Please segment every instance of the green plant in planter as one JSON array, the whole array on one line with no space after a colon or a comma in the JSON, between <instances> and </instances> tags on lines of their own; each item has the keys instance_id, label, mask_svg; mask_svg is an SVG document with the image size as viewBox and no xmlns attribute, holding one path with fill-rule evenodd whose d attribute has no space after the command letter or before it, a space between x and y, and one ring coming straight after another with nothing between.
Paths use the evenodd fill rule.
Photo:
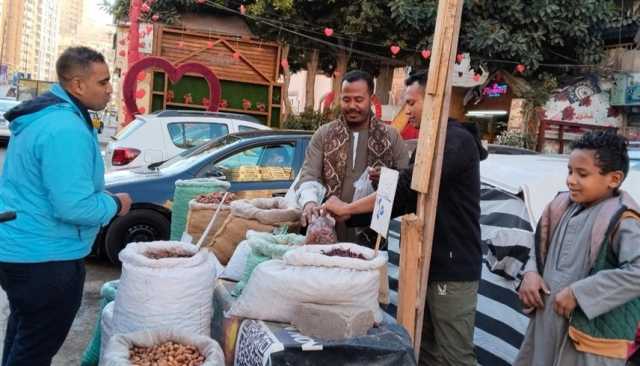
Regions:
<instances>
[{"instance_id":1,"label":"green plant in planter","mask_svg":"<svg viewBox=\"0 0 640 366\"><path fill-rule=\"evenodd\" d=\"M529 135L520 131L512 130L506 130L499 134L496 138L496 144L500 145L511 146L521 148L525 148L529 149L533 147L533 141Z\"/></svg>"},{"instance_id":2,"label":"green plant in planter","mask_svg":"<svg viewBox=\"0 0 640 366\"><path fill-rule=\"evenodd\" d=\"M314 131L320 126L331 121L331 119L327 115L323 113L311 110L307 110L297 115L290 115L284 123L283 128L290 129L305 130Z\"/></svg>"}]
</instances>

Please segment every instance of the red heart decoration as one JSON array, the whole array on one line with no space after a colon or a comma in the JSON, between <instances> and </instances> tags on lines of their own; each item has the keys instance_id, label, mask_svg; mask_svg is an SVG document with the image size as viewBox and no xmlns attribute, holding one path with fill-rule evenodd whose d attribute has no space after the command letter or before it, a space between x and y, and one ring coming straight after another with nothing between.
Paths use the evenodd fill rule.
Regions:
<instances>
[{"instance_id":1,"label":"red heart decoration","mask_svg":"<svg viewBox=\"0 0 640 366\"><path fill-rule=\"evenodd\" d=\"M119 44L122 46L124 46L126 43L127 42L123 39L119 41Z\"/></svg>"},{"instance_id":2,"label":"red heart decoration","mask_svg":"<svg viewBox=\"0 0 640 366\"><path fill-rule=\"evenodd\" d=\"M240 13L243 15L245 15L246 11L246 7L242 4L240 6Z\"/></svg>"},{"instance_id":3,"label":"red heart decoration","mask_svg":"<svg viewBox=\"0 0 640 366\"><path fill-rule=\"evenodd\" d=\"M241 56L239 52L234 52L232 55L233 59L237 61L240 60Z\"/></svg>"},{"instance_id":4,"label":"red heart decoration","mask_svg":"<svg viewBox=\"0 0 640 366\"><path fill-rule=\"evenodd\" d=\"M392 45L390 48L390 50L393 55L397 55L400 51L401 49L400 47L396 45Z\"/></svg>"},{"instance_id":5,"label":"red heart decoration","mask_svg":"<svg viewBox=\"0 0 640 366\"><path fill-rule=\"evenodd\" d=\"M147 25L146 30L147 34L151 34L153 31L153 26L151 25Z\"/></svg>"},{"instance_id":6,"label":"red heart decoration","mask_svg":"<svg viewBox=\"0 0 640 366\"><path fill-rule=\"evenodd\" d=\"M516 71L522 74L523 73L526 71L526 66L522 64L518 64L515 69L516 69Z\"/></svg>"},{"instance_id":7,"label":"red heart decoration","mask_svg":"<svg viewBox=\"0 0 640 366\"><path fill-rule=\"evenodd\" d=\"M146 73L144 72L142 72L138 74L137 79L139 81L144 81L146 77Z\"/></svg>"},{"instance_id":8,"label":"red heart decoration","mask_svg":"<svg viewBox=\"0 0 640 366\"><path fill-rule=\"evenodd\" d=\"M334 32L332 28L328 28L328 27L324 29L324 33L327 37L331 37L332 36Z\"/></svg>"},{"instance_id":9,"label":"red heart decoration","mask_svg":"<svg viewBox=\"0 0 640 366\"><path fill-rule=\"evenodd\" d=\"M138 110L140 114L144 114L146 113L146 109L143 105L142 107L138 107Z\"/></svg>"},{"instance_id":10,"label":"red heart decoration","mask_svg":"<svg viewBox=\"0 0 640 366\"><path fill-rule=\"evenodd\" d=\"M141 89L137 90L135 95L136 99L143 99L146 94L145 90L144 89Z\"/></svg>"},{"instance_id":11,"label":"red heart decoration","mask_svg":"<svg viewBox=\"0 0 640 366\"><path fill-rule=\"evenodd\" d=\"M176 83L186 74L190 73L201 74L208 83L210 104L206 110L217 112L220 100L221 88L219 80L215 74L205 65L198 63L188 63L182 64L176 67L167 60L159 57L145 57L133 64L130 68L123 82L123 93L126 107L131 114L141 114L143 109L137 107L135 100L135 94L137 82L136 75L145 70L151 68L155 68L160 69L167 73L169 79L172 83Z\"/></svg>"},{"instance_id":12,"label":"red heart decoration","mask_svg":"<svg viewBox=\"0 0 640 366\"><path fill-rule=\"evenodd\" d=\"M283 59L281 62L281 64L282 68L286 70L287 69L289 68L289 64L287 59Z\"/></svg>"},{"instance_id":13,"label":"red heart decoration","mask_svg":"<svg viewBox=\"0 0 640 366\"><path fill-rule=\"evenodd\" d=\"M197 0L195 1L199 4L203 4L207 1L205 0Z\"/></svg>"},{"instance_id":14,"label":"red heart decoration","mask_svg":"<svg viewBox=\"0 0 640 366\"><path fill-rule=\"evenodd\" d=\"M421 51L421 55L425 60L430 58L431 55L431 51L427 49L425 49Z\"/></svg>"},{"instance_id":15,"label":"red heart decoration","mask_svg":"<svg viewBox=\"0 0 640 366\"><path fill-rule=\"evenodd\" d=\"M458 54L456 57L456 63L461 63L464 59L464 55L462 54Z\"/></svg>"},{"instance_id":16,"label":"red heart decoration","mask_svg":"<svg viewBox=\"0 0 640 366\"><path fill-rule=\"evenodd\" d=\"M149 12L151 9L148 3L143 3L141 7L141 11L144 12Z\"/></svg>"},{"instance_id":17,"label":"red heart decoration","mask_svg":"<svg viewBox=\"0 0 640 366\"><path fill-rule=\"evenodd\" d=\"M184 42L182 41L181 40L178 44L179 49L180 48L183 48L184 46Z\"/></svg>"},{"instance_id":18,"label":"red heart decoration","mask_svg":"<svg viewBox=\"0 0 640 366\"><path fill-rule=\"evenodd\" d=\"M157 22L160 18L159 14L155 14L151 17L152 21Z\"/></svg>"},{"instance_id":19,"label":"red heart decoration","mask_svg":"<svg viewBox=\"0 0 640 366\"><path fill-rule=\"evenodd\" d=\"M123 50L122 50L118 52L119 56L124 57L126 56L126 52Z\"/></svg>"},{"instance_id":20,"label":"red heart decoration","mask_svg":"<svg viewBox=\"0 0 640 366\"><path fill-rule=\"evenodd\" d=\"M213 42L211 41L207 41L207 48L213 48Z\"/></svg>"}]
</instances>

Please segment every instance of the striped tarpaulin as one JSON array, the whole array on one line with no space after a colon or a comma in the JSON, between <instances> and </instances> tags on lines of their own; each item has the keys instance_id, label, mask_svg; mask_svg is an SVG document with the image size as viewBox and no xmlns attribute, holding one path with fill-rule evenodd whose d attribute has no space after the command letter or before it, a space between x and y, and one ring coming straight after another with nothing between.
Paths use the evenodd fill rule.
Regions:
<instances>
[{"instance_id":1,"label":"striped tarpaulin","mask_svg":"<svg viewBox=\"0 0 640 366\"><path fill-rule=\"evenodd\" d=\"M479 289L474 340L479 365L488 366L511 365L517 354L528 324L528 318L522 313L520 303L515 290L519 283L521 270L529 255L533 242L533 229L525 206L521 198L488 186L483 186L481 194L481 231L484 262ZM388 241L390 294L391 303L385 310L394 317L397 311L399 264L400 220L396 219L391 222Z\"/></svg>"}]
</instances>

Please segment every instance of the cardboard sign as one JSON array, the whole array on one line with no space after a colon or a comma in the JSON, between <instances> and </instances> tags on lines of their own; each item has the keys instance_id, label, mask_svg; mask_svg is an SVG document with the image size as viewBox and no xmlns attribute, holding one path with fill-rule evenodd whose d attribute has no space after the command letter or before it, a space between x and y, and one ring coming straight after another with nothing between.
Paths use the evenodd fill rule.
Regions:
<instances>
[{"instance_id":1,"label":"cardboard sign","mask_svg":"<svg viewBox=\"0 0 640 366\"><path fill-rule=\"evenodd\" d=\"M372 221L370 227L384 238L387 237L396 190L399 177L399 172L395 170L382 167L377 193L376 191L376 201L372 217Z\"/></svg>"}]
</instances>

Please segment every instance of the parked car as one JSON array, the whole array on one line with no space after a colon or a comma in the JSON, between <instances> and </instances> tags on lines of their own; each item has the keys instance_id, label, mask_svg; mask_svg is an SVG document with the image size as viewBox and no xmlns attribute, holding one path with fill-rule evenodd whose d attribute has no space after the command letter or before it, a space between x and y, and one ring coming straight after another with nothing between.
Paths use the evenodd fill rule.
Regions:
<instances>
[{"instance_id":1,"label":"parked car","mask_svg":"<svg viewBox=\"0 0 640 366\"><path fill-rule=\"evenodd\" d=\"M166 203L174 199L175 181L206 177L214 177L230 182L230 192L261 190L269 190L275 196L284 196L301 167L304 159L304 154L311 136L311 132L297 131L254 131L230 134L217 140L189 149L166 161L135 169L111 172L105 175L106 189L112 192L123 192L131 195L133 202L131 210L127 215L115 218L98 236L94 245L94 252L105 255L114 263L118 262L118 254L129 242L160 240L169 239L171 213ZM274 178L238 181L238 174L241 168L270 167L282 167L291 173L286 180L273 180Z\"/></svg>"},{"instance_id":2,"label":"parked car","mask_svg":"<svg viewBox=\"0 0 640 366\"><path fill-rule=\"evenodd\" d=\"M241 114L213 112L167 110L153 114L139 116L112 137L112 141L108 144L105 154L106 166L108 171L128 169L146 166L150 164L169 159L186 150L226 135L230 133L270 129L251 116Z\"/></svg>"},{"instance_id":3,"label":"parked car","mask_svg":"<svg viewBox=\"0 0 640 366\"><path fill-rule=\"evenodd\" d=\"M9 140L11 134L9 128L9 123L4 117L4 113L21 103L13 98L0 98L0 141L5 142Z\"/></svg>"}]
</instances>

